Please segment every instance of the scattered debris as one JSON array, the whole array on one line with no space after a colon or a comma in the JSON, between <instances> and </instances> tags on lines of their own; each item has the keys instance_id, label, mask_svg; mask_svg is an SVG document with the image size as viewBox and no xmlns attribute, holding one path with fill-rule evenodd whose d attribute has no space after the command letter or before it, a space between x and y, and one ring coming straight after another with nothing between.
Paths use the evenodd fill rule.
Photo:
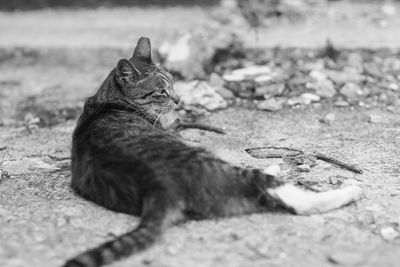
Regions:
<instances>
[{"instance_id":1,"label":"scattered debris","mask_svg":"<svg viewBox=\"0 0 400 267\"><path fill-rule=\"evenodd\" d=\"M361 169L354 165L346 163L323 154L318 152L310 153L304 153L303 151L295 149L284 147L267 146L267 147L250 148L245 150L248 154L256 158L285 158L289 159L294 162L298 165L307 164L311 166L315 165L316 159L325 161L326 162L334 164L340 167L359 174L364 173Z\"/></svg>"},{"instance_id":2,"label":"scattered debris","mask_svg":"<svg viewBox=\"0 0 400 267\"><path fill-rule=\"evenodd\" d=\"M305 181L297 180L297 184L302 186L311 191L316 192L321 192L321 190L314 188L311 184L311 182Z\"/></svg>"}]
</instances>

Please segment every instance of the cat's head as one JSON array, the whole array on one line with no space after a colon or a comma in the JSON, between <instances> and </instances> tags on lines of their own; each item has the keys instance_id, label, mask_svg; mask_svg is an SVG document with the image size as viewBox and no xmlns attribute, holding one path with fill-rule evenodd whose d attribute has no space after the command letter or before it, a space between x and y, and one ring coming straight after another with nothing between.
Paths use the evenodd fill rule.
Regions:
<instances>
[{"instance_id":1,"label":"cat's head","mask_svg":"<svg viewBox=\"0 0 400 267\"><path fill-rule=\"evenodd\" d=\"M134 51L133 56L129 59L121 59L118 63L116 69L116 80L125 99L132 104L144 111L152 117L156 118L162 114L174 109L178 103L180 99L173 88L173 80L171 74L161 68L153 63L151 55L151 49L150 40L142 36L138 41L137 45Z\"/></svg>"}]
</instances>

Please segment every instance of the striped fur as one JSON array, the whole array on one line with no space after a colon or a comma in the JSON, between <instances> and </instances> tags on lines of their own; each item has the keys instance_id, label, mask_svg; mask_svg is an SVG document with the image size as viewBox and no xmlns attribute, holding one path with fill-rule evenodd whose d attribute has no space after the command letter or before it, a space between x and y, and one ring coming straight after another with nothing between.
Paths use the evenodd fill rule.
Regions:
<instances>
[{"instance_id":1,"label":"striped fur","mask_svg":"<svg viewBox=\"0 0 400 267\"><path fill-rule=\"evenodd\" d=\"M294 208L287 204L287 190L278 190L286 185L280 180L257 169L243 169L229 164L203 149L186 145L178 137L163 129L158 121L159 115L173 108L180 99L173 90L172 79L168 73L151 63L150 44L148 38L140 38L132 58L120 61L115 69L108 76L96 94L86 101L83 112L74 131L72 143L72 188L79 195L111 210L141 217L141 222L137 228L97 247L86 251L67 261L63 267L94 267L101 266L146 249L156 241L165 229L172 225L192 219L200 219L224 217L285 208L289 212L297 212Z\"/></svg>"}]
</instances>

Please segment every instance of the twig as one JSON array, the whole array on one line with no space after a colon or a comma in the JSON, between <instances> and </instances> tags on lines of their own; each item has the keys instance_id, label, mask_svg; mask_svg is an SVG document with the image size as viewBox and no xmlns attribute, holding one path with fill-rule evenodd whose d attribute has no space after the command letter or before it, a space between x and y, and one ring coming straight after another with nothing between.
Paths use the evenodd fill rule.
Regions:
<instances>
[{"instance_id":1,"label":"twig","mask_svg":"<svg viewBox=\"0 0 400 267\"><path fill-rule=\"evenodd\" d=\"M47 156L53 160L58 161L70 160L71 158L70 156L66 157L60 157L49 155Z\"/></svg>"},{"instance_id":2,"label":"twig","mask_svg":"<svg viewBox=\"0 0 400 267\"><path fill-rule=\"evenodd\" d=\"M179 122L178 126L177 124L177 129L197 129L209 131L214 132L221 134L225 134L225 131L222 129L217 127L201 124L197 123Z\"/></svg>"},{"instance_id":3,"label":"twig","mask_svg":"<svg viewBox=\"0 0 400 267\"><path fill-rule=\"evenodd\" d=\"M310 153L312 154L307 154L300 150L284 147L266 146L268 147L250 148L245 150L248 154L256 158L282 158L287 157L292 158L300 156L301 157L305 157L309 155L313 156L318 159L330 163L334 164L342 168L346 169L355 173L361 174L364 172L360 168L355 165L346 163L342 161L330 157L318 152Z\"/></svg>"},{"instance_id":4,"label":"twig","mask_svg":"<svg viewBox=\"0 0 400 267\"><path fill-rule=\"evenodd\" d=\"M6 150L7 148L7 146L3 146L5 147L0 147L0 151Z\"/></svg>"},{"instance_id":5,"label":"twig","mask_svg":"<svg viewBox=\"0 0 400 267\"><path fill-rule=\"evenodd\" d=\"M318 159L326 162L331 163L348 170L357 173L362 174L363 172L360 168L355 165L351 164L345 163L341 161L325 155L317 152L316 151L313 155Z\"/></svg>"},{"instance_id":6,"label":"twig","mask_svg":"<svg viewBox=\"0 0 400 267\"><path fill-rule=\"evenodd\" d=\"M306 188L311 191L316 192L321 192L321 190L315 188L302 181L299 180L298 179L297 184L302 186Z\"/></svg>"}]
</instances>

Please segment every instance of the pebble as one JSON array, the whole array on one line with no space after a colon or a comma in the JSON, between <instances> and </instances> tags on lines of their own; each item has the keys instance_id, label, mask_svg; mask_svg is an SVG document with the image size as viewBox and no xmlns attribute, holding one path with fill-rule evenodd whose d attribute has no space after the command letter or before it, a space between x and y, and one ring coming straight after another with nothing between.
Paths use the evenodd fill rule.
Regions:
<instances>
[{"instance_id":1,"label":"pebble","mask_svg":"<svg viewBox=\"0 0 400 267\"><path fill-rule=\"evenodd\" d=\"M255 91L255 95L258 96L264 96L265 98L281 95L285 89L285 85L281 83L272 83L270 84L265 85L257 87L256 87Z\"/></svg>"},{"instance_id":2,"label":"pebble","mask_svg":"<svg viewBox=\"0 0 400 267\"><path fill-rule=\"evenodd\" d=\"M217 87L216 90L217 93L221 95L224 99L230 100L235 98L235 94L230 90L223 87Z\"/></svg>"},{"instance_id":3,"label":"pebble","mask_svg":"<svg viewBox=\"0 0 400 267\"><path fill-rule=\"evenodd\" d=\"M209 85L217 88L222 87L223 87L225 82L223 78L219 75L216 73L212 73L210 76L209 81Z\"/></svg>"},{"instance_id":4,"label":"pebble","mask_svg":"<svg viewBox=\"0 0 400 267\"><path fill-rule=\"evenodd\" d=\"M399 237L400 237L400 233L395 229L392 227L387 227L380 229L380 233L383 239L385 239L387 241L391 241Z\"/></svg>"},{"instance_id":5,"label":"pebble","mask_svg":"<svg viewBox=\"0 0 400 267\"><path fill-rule=\"evenodd\" d=\"M324 80L317 82L308 84L308 88L315 90L315 93L319 96L325 98L331 98L335 96L336 94L336 90L332 81L328 80Z\"/></svg>"},{"instance_id":6,"label":"pebble","mask_svg":"<svg viewBox=\"0 0 400 267\"><path fill-rule=\"evenodd\" d=\"M320 96L317 95L312 93L304 93L299 96L303 99L304 103L305 104L307 105L313 102L319 102L321 100Z\"/></svg>"},{"instance_id":7,"label":"pebble","mask_svg":"<svg viewBox=\"0 0 400 267\"><path fill-rule=\"evenodd\" d=\"M257 109L261 110L272 111L277 111L282 109L283 107L283 106L282 102L275 99L275 98L272 98L265 100L261 102L257 105Z\"/></svg>"},{"instance_id":8,"label":"pebble","mask_svg":"<svg viewBox=\"0 0 400 267\"><path fill-rule=\"evenodd\" d=\"M331 124L335 121L335 114L333 113L328 113L328 114L323 117L325 118L321 118L319 121L322 123L325 123L330 125Z\"/></svg>"},{"instance_id":9,"label":"pebble","mask_svg":"<svg viewBox=\"0 0 400 267\"><path fill-rule=\"evenodd\" d=\"M266 66L261 66L253 65L255 66L251 66L234 70L230 74L236 77L242 77L242 79L246 79L255 78L258 76L262 76L264 75L271 74L271 70L270 67Z\"/></svg>"},{"instance_id":10,"label":"pebble","mask_svg":"<svg viewBox=\"0 0 400 267\"><path fill-rule=\"evenodd\" d=\"M359 97L361 94L362 96L362 91L359 85L355 83L349 82L348 82L340 89L340 93L349 99L353 99Z\"/></svg>"},{"instance_id":11,"label":"pebble","mask_svg":"<svg viewBox=\"0 0 400 267\"><path fill-rule=\"evenodd\" d=\"M348 107L349 105L349 103L345 101L341 100L339 100L335 102L334 105L334 106L339 107Z\"/></svg>"},{"instance_id":12,"label":"pebble","mask_svg":"<svg viewBox=\"0 0 400 267\"><path fill-rule=\"evenodd\" d=\"M327 75L324 73L318 70L312 70L309 74L309 75L313 80L318 81L323 81L327 79Z\"/></svg>"},{"instance_id":13,"label":"pebble","mask_svg":"<svg viewBox=\"0 0 400 267\"><path fill-rule=\"evenodd\" d=\"M368 122L373 123L378 123L382 122L382 117L379 115L374 114L370 114L368 118Z\"/></svg>"},{"instance_id":14,"label":"pebble","mask_svg":"<svg viewBox=\"0 0 400 267\"><path fill-rule=\"evenodd\" d=\"M303 165L298 165L297 168L298 171L303 172L309 172L311 168L310 165L306 164L301 164Z\"/></svg>"},{"instance_id":15,"label":"pebble","mask_svg":"<svg viewBox=\"0 0 400 267\"><path fill-rule=\"evenodd\" d=\"M277 177L279 177L281 175L282 171L279 165L274 164L272 165L271 165L264 169L264 173L267 174Z\"/></svg>"},{"instance_id":16,"label":"pebble","mask_svg":"<svg viewBox=\"0 0 400 267\"><path fill-rule=\"evenodd\" d=\"M329 183L333 185L338 185L338 186L342 184L343 182L335 177L329 177Z\"/></svg>"}]
</instances>

